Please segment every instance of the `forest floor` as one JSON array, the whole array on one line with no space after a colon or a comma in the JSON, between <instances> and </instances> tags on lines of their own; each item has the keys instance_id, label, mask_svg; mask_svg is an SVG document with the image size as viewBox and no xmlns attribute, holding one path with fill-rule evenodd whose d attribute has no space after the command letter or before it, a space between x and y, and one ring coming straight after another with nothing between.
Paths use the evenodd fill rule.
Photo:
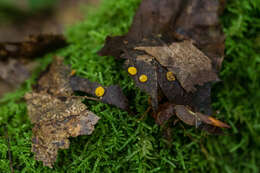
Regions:
<instances>
[{"instance_id":1,"label":"forest floor","mask_svg":"<svg viewBox=\"0 0 260 173\"><path fill-rule=\"evenodd\" d=\"M226 36L226 46L225 57L220 75L222 81L213 87L212 96L214 110L220 112L215 116L231 125L231 129L227 131L227 135L221 136L209 135L194 128L178 123L172 130L172 140L170 144L162 135L162 130L149 115L140 120L148 107L148 96L139 90L121 67L121 63L115 61L113 57L99 57L96 52L103 46L106 35L121 35L127 32L132 21L135 11L141 0L104 0L97 9L89 9L85 20L67 29L66 36L69 42L69 46L38 59L42 66L36 70L32 77L28 80L15 92L7 94L0 100L0 172L10 172L10 162L8 152L10 148L12 167L17 172L174 172L243 172L258 173L260 169L260 70L260 3L256 0L232 0L228 1L226 9L221 18L224 32ZM64 56L66 64L71 64L72 68L76 70L78 75L85 77L105 85L115 84L119 83L127 97L130 98L131 108L139 113L133 116L115 107L93 101L84 101L89 109L101 117L92 135L79 137L70 139L71 144L69 149L59 151L58 158L53 169L43 167L41 162L35 160L31 148L32 125L27 115L26 104L23 98L24 94L31 90L31 86L40 72L51 62L53 55ZM8 145L8 137L10 142L10 147Z\"/></svg>"}]
</instances>

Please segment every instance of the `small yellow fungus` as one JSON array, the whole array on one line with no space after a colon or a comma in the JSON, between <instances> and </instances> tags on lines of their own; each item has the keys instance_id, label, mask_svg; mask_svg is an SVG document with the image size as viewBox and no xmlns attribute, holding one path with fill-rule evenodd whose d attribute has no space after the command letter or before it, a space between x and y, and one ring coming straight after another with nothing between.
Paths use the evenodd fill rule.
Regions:
<instances>
[{"instance_id":1,"label":"small yellow fungus","mask_svg":"<svg viewBox=\"0 0 260 173\"><path fill-rule=\"evenodd\" d=\"M128 69L128 73L131 75L136 75L137 73L137 69L134 67L129 67Z\"/></svg>"},{"instance_id":2,"label":"small yellow fungus","mask_svg":"<svg viewBox=\"0 0 260 173\"><path fill-rule=\"evenodd\" d=\"M106 90L102 87L100 86L96 88L95 92L96 96L101 97L104 95L105 91Z\"/></svg>"},{"instance_id":3,"label":"small yellow fungus","mask_svg":"<svg viewBox=\"0 0 260 173\"><path fill-rule=\"evenodd\" d=\"M148 78L147 76L143 74L143 76L142 74L139 78L140 82L145 82L149 79Z\"/></svg>"},{"instance_id":4,"label":"small yellow fungus","mask_svg":"<svg viewBox=\"0 0 260 173\"><path fill-rule=\"evenodd\" d=\"M166 73L166 77L168 81L175 81L176 79L173 73L169 71L169 72Z\"/></svg>"},{"instance_id":5,"label":"small yellow fungus","mask_svg":"<svg viewBox=\"0 0 260 173\"><path fill-rule=\"evenodd\" d=\"M70 76L74 76L76 74L76 70L73 69L70 74Z\"/></svg>"}]
</instances>

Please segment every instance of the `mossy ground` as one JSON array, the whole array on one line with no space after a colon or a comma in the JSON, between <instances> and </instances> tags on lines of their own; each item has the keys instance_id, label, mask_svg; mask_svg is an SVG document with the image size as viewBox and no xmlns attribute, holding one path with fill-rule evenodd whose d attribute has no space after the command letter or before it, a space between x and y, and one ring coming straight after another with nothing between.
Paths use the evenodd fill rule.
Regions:
<instances>
[{"instance_id":1,"label":"mossy ground","mask_svg":"<svg viewBox=\"0 0 260 173\"><path fill-rule=\"evenodd\" d=\"M7 94L0 102L0 172L9 172L8 146L5 136L7 128L10 139L13 166L16 172L174 172L245 172L258 173L260 162L260 65L260 34L256 32L260 30L260 0L232 0L228 1L227 8L222 18L223 27L226 35L226 56L220 76L224 82L216 84L213 89L213 108L221 112L217 117L229 123L233 128L224 136L210 136L198 130L178 123L172 130L173 141L169 144L162 136L161 130L148 115L140 121L140 118L148 107L147 96L136 88L126 72L121 69L121 65L111 57L100 57L96 53L102 46L107 35L119 35L127 32L140 0L105 0L97 10L89 12L85 21L69 29L66 35L71 45L54 53L65 57L66 63L71 64L73 69L77 69L77 74L106 85L119 83L130 100L131 106L138 114L130 116L125 112L114 107L92 101L85 101L89 109L101 117L92 136L83 136L71 139L71 145L69 149L60 151L53 169L43 167L42 163L34 160L31 145L32 125L27 116L26 105L22 98L25 92L29 91L40 71L46 67L51 60L52 54L38 60L42 65L24 85L14 93Z\"/></svg>"}]
</instances>

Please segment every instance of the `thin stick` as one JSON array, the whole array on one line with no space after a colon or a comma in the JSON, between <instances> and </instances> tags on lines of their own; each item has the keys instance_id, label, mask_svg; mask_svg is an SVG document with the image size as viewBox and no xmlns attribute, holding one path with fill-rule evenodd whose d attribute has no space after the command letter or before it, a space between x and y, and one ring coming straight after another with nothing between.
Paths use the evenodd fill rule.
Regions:
<instances>
[{"instance_id":1,"label":"thin stick","mask_svg":"<svg viewBox=\"0 0 260 173\"><path fill-rule=\"evenodd\" d=\"M96 101L100 101L102 100L97 98L85 96L71 96L71 98L84 98L90 100Z\"/></svg>"},{"instance_id":2,"label":"thin stick","mask_svg":"<svg viewBox=\"0 0 260 173\"><path fill-rule=\"evenodd\" d=\"M13 165L12 160L12 156L10 143L10 139L8 134L8 130L6 126L5 125L6 137L6 138L8 146L8 154L10 166L11 173L14 173Z\"/></svg>"},{"instance_id":3,"label":"thin stick","mask_svg":"<svg viewBox=\"0 0 260 173\"><path fill-rule=\"evenodd\" d=\"M143 120L148 113L149 113L152 108L150 105L148 108L141 116L138 120Z\"/></svg>"}]
</instances>

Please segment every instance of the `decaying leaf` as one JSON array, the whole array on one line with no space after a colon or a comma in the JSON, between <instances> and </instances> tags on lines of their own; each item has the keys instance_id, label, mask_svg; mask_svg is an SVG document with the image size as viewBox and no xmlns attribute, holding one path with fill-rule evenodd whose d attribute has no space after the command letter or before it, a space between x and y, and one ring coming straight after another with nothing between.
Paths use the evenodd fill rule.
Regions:
<instances>
[{"instance_id":1,"label":"decaying leaf","mask_svg":"<svg viewBox=\"0 0 260 173\"><path fill-rule=\"evenodd\" d=\"M87 107L83 104L79 98L71 98L67 96L62 97L62 96L59 97L42 92L38 93L36 92L26 93L25 98L27 101L28 109L28 113L30 117L32 123L34 124L32 142L32 150L35 154L35 159L42 161L45 166L52 167L53 163L55 162L57 157L58 149L65 149L69 148L69 137L75 137L81 135L89 135L94 131L94 126L100 118L93 113L87 110Z\"/></svg>"},{"instance_id":2,"label":"decaying leaf","mask_svg":"<svg viewBox=\"0 0 260 173\"><path fill-rule=\"evenodd\" d=\"M70 86L73 90L74 91L79 91L84 92L93 96L99 97L102 102L112 105L116 106L124 110L130 111L129 110L128 99L126 98L121 89L118 85L113 85L106 87L101 86L100 84L96 82L92 82L85 78L83 78L76 76L72 76L70 79ZM99 87L104 89L104 93L99 96L97 92L97 91Z\"/></svg>"},{"instance_id":3,"label":"decaying leaf","mask_svg":"<svg viewBox=\"0 0 260 173\"><path fill-rule=\"evenodd\" d=\"M38 91L43 91L57 95L68 93L68 95L75 91L81 91L96 97L102 102L113 105L125 110L129 110L128 100L127 99L118 85L113 85L105 87L98 83L89 81L88 79L77 76L71 75L72 69L68 66L64 65L62 60L56 58L52 65L52 66L56 68L51 68L47 69L47 73L43 73L43 76L39 79L38 84L36 87ZM100 88L103 93L97 93Z\"/></svg>"},{"instance_id":4,"label":"decaying leaf","mask_svg":"<svg viewBox=\"0 0 260 173\"><path fill-rule=\"evenodd\" d=\"M128 69L132 67L136 68L137 69L137 73L134 75L130 75L134 80L136 85L140 88L146 92L151 96L152 100L152 104L155 109L157 109L158 103L158 84L156 80L157 78L156 66L154 66L154 61L151 56L147 55L142 55L144 56L137 56L137 58L129 58L126 62L126 68ZM146 81L141 81L140 79L142 75L148 76Z\"/></svg>"},{"instance_id":5,"label":"decaying leaf","mask_svg":"<svg viewBox=\"0 0 260 173\"><path fill-rule=\"evenodd\" d=\"M56 58L53 63L45 73L40 78L36 87L32 92L26 94L25 98L27 102L28 113L31 121L34 124L32 142L32 152L34 152L36 160L42 161L45 166L52 167L57 157L58 149L65 149L69 147L69 137L75 137L81 135L89 135L94 131L94 126L100 118L86 109L88 108L81 101L81 97L73 97L73 90L69 87L70 68L64 65L61 59Z\"/></svg>"},{"instance_id":6,"label":"decaying leaf","mask_svg":"<svg viewBox=\"0 0 260 173\"><path fill-rule=\"evenodd\" d=\"M134 18L133 23L128 33L123 36L111 37L107 37L104 47L100 50L99 54L104 56L107 55L125 59L126 68L138 87L150 95L152 99L152 107L156 113L160 109L159 104L163 105L165 101L160 102L158 98L161 97L161 93L167 98L166 102L172 103L170 104L187 106L197 114L202 111L207 114L211 114L212 112L210 104L211 100L210 96L212 83L219 81L217 73L220 69L224 54L224 35L221 29L218 16L223 9L222 1L214 0L189 0L185 1L179 0L162 0L158 1L148 0L143 0ZM160 118L155 120L162 123Z\"/></svg>"},{"instance_id":7,"label":"decaying leaf","mask_svg":"<svg viewBox=\"0 0 260 173\"><path fill-rule=\"evenodd\" d=\"M159 63L169 71L173 73L181 84L184 89L188 92L192 91L196 91L195 85L202 85L207 82L215 81L217 80L217 76L212 67L211 61L206 55L193 45L191 41L184 41L180 42L174 42L169 45L165 44L162 46L158 46L148 47L144 46L140 47L136 47L135 50L140 50L144 51L148 54L155 58Z\"/></svg>"},{"instance_id":8,"label":"decaying leaf","mask_svg":"<svg viewBox=\"0 0 260 173\"><path fill-rule=\"evenodd\" d=\"M153 113L153 116L155 120L158 125L162 125L169 120L170 120L170 118L174 116L174 108L173 104L169 103L165 103L161 105L160 104L158 111L155 113Z\"/></svg>"}]
</instances>

